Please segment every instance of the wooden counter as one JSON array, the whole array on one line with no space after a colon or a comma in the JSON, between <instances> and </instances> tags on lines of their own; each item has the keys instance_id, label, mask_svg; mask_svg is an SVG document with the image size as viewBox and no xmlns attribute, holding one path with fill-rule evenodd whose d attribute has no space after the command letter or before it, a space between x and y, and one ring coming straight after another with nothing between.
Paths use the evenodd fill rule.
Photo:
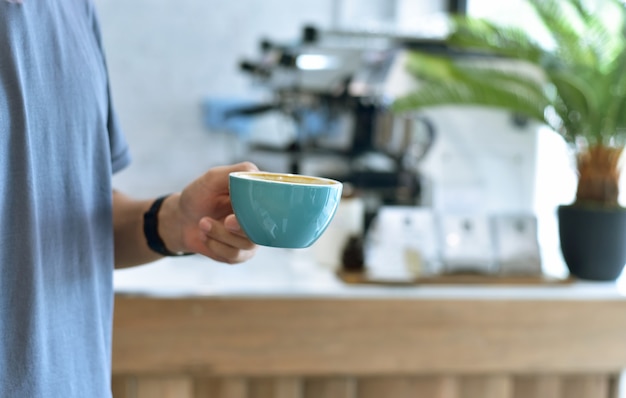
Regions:
<instances>
[{"instance_id":1,"label":"wooden counter","mask_svg":"<svg viewBox=\"0 0 626 398\"><path fill-rule=\"evenodd\" d=\"M117 293L113 339L113 389L115 398L400 398L408 397L445 398L606 398L617 396L617 381L626 364L626 299L613 285L577 283L553 288L456 286L394 288L311 285L307 288L263 285L257 289L214 288L187 294L172 294L167 297L135 295L125 291Z\"/></svg>"}]
</instances>

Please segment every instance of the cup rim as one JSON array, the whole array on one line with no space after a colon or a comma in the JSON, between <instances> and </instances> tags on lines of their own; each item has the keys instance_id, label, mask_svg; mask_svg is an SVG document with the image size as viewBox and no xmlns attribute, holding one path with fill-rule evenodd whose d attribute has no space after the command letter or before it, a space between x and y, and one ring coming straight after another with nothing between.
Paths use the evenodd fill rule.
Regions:
<instances>
[{"instance_id":1,"label":"cup rim","mask_svg":"<svg viewBox=\"0 0 626 398\"><path fill-rule=\"evenodd\" d=\"M309 175L277 172L253 171L237 171L229 173L230 177L259 181L259 179L250 178L249 176L260 175L268 175L277 176L294 177L314 180L326 182L324 184L314 183L310 183L298 181L268 180L263 180L263 182L268 183L291 185L318 186L340 186L343 184L336 180L328 178Z\"/></svg>"}]
</instances>

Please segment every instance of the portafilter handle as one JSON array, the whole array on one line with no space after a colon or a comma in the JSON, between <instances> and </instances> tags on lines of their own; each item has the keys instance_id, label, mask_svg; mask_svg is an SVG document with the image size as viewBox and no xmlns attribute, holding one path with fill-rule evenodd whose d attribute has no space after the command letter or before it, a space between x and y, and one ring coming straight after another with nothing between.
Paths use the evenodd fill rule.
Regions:
<instances>
[{"instance_id":1,"label":"portafilter handle","mask_svg":"<svg viewBox=\"0 0 626 398\"><path fill-rule=\"evenodd\" d=\"M280 108L279 104L273 103L269 103L267 104L263 104L244 107L236 108L228 111L223 115L227 118L229 117L242 116L252 116L270 111L275 110Z\"/></svg>"}]
</instances>

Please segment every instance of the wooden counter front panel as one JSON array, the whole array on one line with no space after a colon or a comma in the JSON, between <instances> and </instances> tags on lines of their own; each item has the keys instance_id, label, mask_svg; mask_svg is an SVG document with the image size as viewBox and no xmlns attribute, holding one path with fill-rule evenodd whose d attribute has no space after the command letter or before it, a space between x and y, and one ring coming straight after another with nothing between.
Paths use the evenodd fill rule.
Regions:
<instances>
[{"instance_id":1,"label":"wooden counter front panel","mask_svg":"<svg viewBox=\"0 0 626 398\"><path fill-rule=\"evenodd\" d=\"M626 367L626 301L574 301L408 300L374 299L370 300L268 299L161 299L117 297L113 341L113 394L118 398L615 398L619 372Z\"/></svg>"},{"instance_id":2,"label":"wooden counter front panel","mask_svg":"<svg viewBox=\"0 0 626 398\"><path fill-rule=\"evenodd\" d=\"M626 366L626 301L544 301L352 299L348 300L296 299L163 299L116 297L113 348L113 373L128 375L155 374L176 374L218 377L233 376L259 377L364 376L444 374L478 375L491 374L616 374Z\"/></svg>"}]
</instances>

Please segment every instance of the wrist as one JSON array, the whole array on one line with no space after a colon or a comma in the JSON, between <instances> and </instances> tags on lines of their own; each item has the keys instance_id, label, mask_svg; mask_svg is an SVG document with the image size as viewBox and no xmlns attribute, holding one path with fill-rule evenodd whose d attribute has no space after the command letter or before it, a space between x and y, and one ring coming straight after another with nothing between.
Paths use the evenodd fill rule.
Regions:
<instances>
[{"instance_id":1,"label":"wrist","mask_svg":"<svg viewBox=\"0 0 626 398\"><path fill-rule=\"evenodd\" d=\"M182 237L182 231L178 209L179 194L171 194L157 199L151 204L150 208L144 215L144 233L147 243L151 250L165 256L176 256L186 254Z\"/></svg>"},{"instance_id":2,"label":"wrist","mask_svg":"<svg viewBox=\"0 0 626 398\"><path fill-rule=\"evenodd\" d=\"M166 196L159 213L159 226L158 231L164 242L166 247L171 251L177 253L185 252L182 229L182 224L179 209L179 205L180 193L174 193Z\"/></svg>"}]
</instances>

